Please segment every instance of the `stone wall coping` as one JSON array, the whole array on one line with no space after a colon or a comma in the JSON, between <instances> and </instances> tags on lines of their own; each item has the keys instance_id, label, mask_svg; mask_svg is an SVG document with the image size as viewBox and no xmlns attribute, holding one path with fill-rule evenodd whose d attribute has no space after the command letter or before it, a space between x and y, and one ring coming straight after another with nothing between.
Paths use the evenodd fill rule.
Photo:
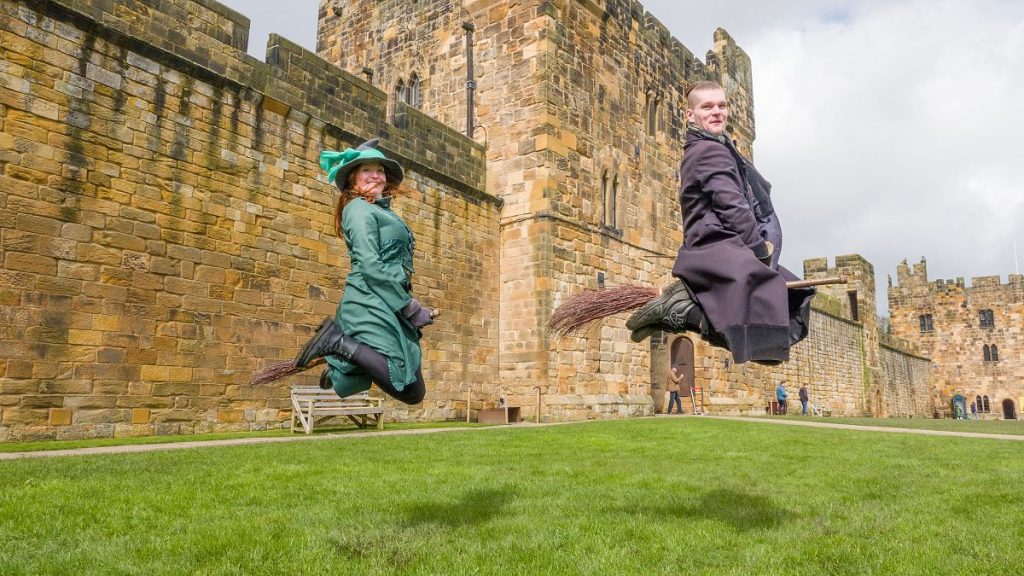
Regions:
<instances>
[{"instance_id":1,"label":"stone wall coping","mask_svg":"<svg viewBox=\"0 0 1024 576\"><path fill-rule=\"evenodd\" d=\"M896 353L931 363L932 359L904 349L901 349L889 343L880 341L879 346Z\"/></svg>"},{"instance_id":2,"label":"stone wall coping","mask_svg":"<svg viewBox=\"0 0 1024 576\"><path fill-rule=\"evenodd\" d=\"M357 77L325 61L315 54L276 34L272 34L268 40L267 62L261 62L243 51L229 46L205 59L194 51L158 36L145 28L136 30L104 11L105 3L88 3L81 0L41 0L32 10L57 19L69 21L86 30L91 30L112 42L191 75L202 81L216 85L226 85L240 91L250 90L279 101L323 123L327 131L348 142L357 142L377 136L381 138L381 148L390 153L399 162L417 166L428 176L466 195L478 204L482 199L499 207L502 201L484 190L486 162L483 146L425 114L417 120L444 134L444 147L466 151L457 160L472 166L472 171L478 173L478 183L469 185L448 170L450 165L439 165L414 154L410 146L402 147L403 130L387 124L386 111L387 94ZM356 134L346 129L343 116L325 114L310 102L299 99L295 94L304 94L307 88L288 82L287 70L296 60L334 73L338 81L352 84L372 95L377 104L362 111L378 124L377 134ZM228 18L240 15L212 0L203 0L199 5L215 7Z\"/></svg>"}]
</instances>

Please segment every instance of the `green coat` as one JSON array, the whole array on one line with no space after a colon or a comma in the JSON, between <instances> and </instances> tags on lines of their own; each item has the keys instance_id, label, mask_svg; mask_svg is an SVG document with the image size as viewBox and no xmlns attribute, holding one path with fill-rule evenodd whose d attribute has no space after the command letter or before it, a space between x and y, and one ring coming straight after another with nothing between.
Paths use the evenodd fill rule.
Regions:
<instances>
[{"instance_id":1,"label":"green coat","mask_svg":"<svg viewBox=\"0 0 1024 576\"><path fill-rule=\"evenodd\" d=\"M416 373L421 363L420 332L398 312L411 301L410 285L413 268L414 237L408 227L390 208L390 199L386 198L371 204L359 197L346 205L342 215L342 230L352 266L346 279L343 297L336 313L336 320L344 332L387 357L392 385L400 391L416 380ZM357 365L328 356L329 374L335 391L342 397L368 390L371 384L369 377Z\"/></svg>"}]
</instances>

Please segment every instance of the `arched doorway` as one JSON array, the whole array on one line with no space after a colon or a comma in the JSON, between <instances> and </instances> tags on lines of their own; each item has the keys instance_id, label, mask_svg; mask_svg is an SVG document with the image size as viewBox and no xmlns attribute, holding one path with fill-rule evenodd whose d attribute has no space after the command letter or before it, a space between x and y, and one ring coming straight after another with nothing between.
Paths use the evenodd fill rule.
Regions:
<instances>
[{"instance_id":1,"label":"arched doorway","mask_svg":"<svg viewBox=\"0 0 1024 576\"><path fill-rule=\"evenodd\" d=\"M1017 419L1016 412L1013 400L1009 399L1004 399L1002 403L1004 416L1004 419L1010 420Z\"/></svg>"},{"instance_id":2,"label":"arched doorway","mask_svg":"<svg viewBox=\"0 0 1024 576\"><path fill-rule=\"evenodd\" d=\"M689 401L685 399L690 396L690 389L695 383L694 352L694 346L692 341L686 337L677 337L672 341L671 348L671 365L677 366L678 371L684 377L680 383L680 395L684 400L684 404Z\"/></svg>"}]
</instances>

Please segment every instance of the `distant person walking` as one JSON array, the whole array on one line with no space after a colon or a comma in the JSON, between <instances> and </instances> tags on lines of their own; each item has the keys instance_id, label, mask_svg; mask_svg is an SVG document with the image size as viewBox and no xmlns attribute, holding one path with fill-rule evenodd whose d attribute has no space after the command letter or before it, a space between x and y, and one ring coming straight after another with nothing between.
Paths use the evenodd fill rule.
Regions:
<instances>
[{"instance_id":1,"label":"distant person walking","mask_svg":"<svg viewBox=\"0 0 1024 576\"><path fill-rule=\"evenodd\" d=\"M779 414L786 415L788 410L788 395L784 386L785 382L783 381L778 384L776 390L776 397L779 408Z\"/></svg>"},{"instance_id":2,"label":"distant person walking","mask_svg":"<svg viewBox=\"0 0 1024 576\"><path fill-rule=\"evenodd\" d=\"M669 403L666 413L671 415L673 405L676 405L677 413L682 414L680 394L680 386L684 378L683 374L679 372L677 365L672 365L670 374L668 387L669 395Z\"/></svg>"},{"instance_id":3,"label":"distant person walking","mask_svg":"<svg viewBox=\"0 0 1024 576\"><path fill-rule=\"evenodd\" d=\"M807 415L807 411L809 398L809 394L806 385L800 387L798 395L801 403L802 409L802 415L805 416Z\"/></svg>"}]
</instances>

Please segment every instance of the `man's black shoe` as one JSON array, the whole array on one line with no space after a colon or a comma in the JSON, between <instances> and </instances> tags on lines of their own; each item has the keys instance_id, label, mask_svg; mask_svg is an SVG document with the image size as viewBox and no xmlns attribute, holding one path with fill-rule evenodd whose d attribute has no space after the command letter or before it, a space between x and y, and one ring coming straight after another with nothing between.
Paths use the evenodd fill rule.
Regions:
<instances>
[{"instance_id":1,"label":"man's black shoe","mask_svg":"<svg viewBox=\"0 0 1024 576\"><path fill-rule=\"evenodd\" d=\"M667 317L670 310L678 303L692 301L685 286L681 281L677 281L665 288L658 297L644 305L628 319L626 325L631 331L635 331L645 326L659 324Z\"/></svg>"},{"instance_id":2,"label":"man's black shoe","mask_svg":"<svg viewBox=\"0 0 1024 576\"><path fill-rule=\"evenodd\" d=\"M658 331L663 331L673 333L679 333L689 330L693 330L704 336L707 331L707 325L706 318L696 303L691 300L677 301L659 322L642 326L631 332L631 340L638 343L651 336Z\"/></svg>"},{"instance_id":3,"label":"man's black shoe","mask_svg":"<svg viewBox=\"0 0 1024 576\"><path fill-rule=\"evenodd\" d=\"M661 295L644 306L631 316L626 325L631 331L631 339L635 342L640 342L659 331L678 333L690 330L695 331L704 336L710 331L706 317L700 307L690 296L684 284L679 280L664 289Z\"/></svg>"}]
</instances>

